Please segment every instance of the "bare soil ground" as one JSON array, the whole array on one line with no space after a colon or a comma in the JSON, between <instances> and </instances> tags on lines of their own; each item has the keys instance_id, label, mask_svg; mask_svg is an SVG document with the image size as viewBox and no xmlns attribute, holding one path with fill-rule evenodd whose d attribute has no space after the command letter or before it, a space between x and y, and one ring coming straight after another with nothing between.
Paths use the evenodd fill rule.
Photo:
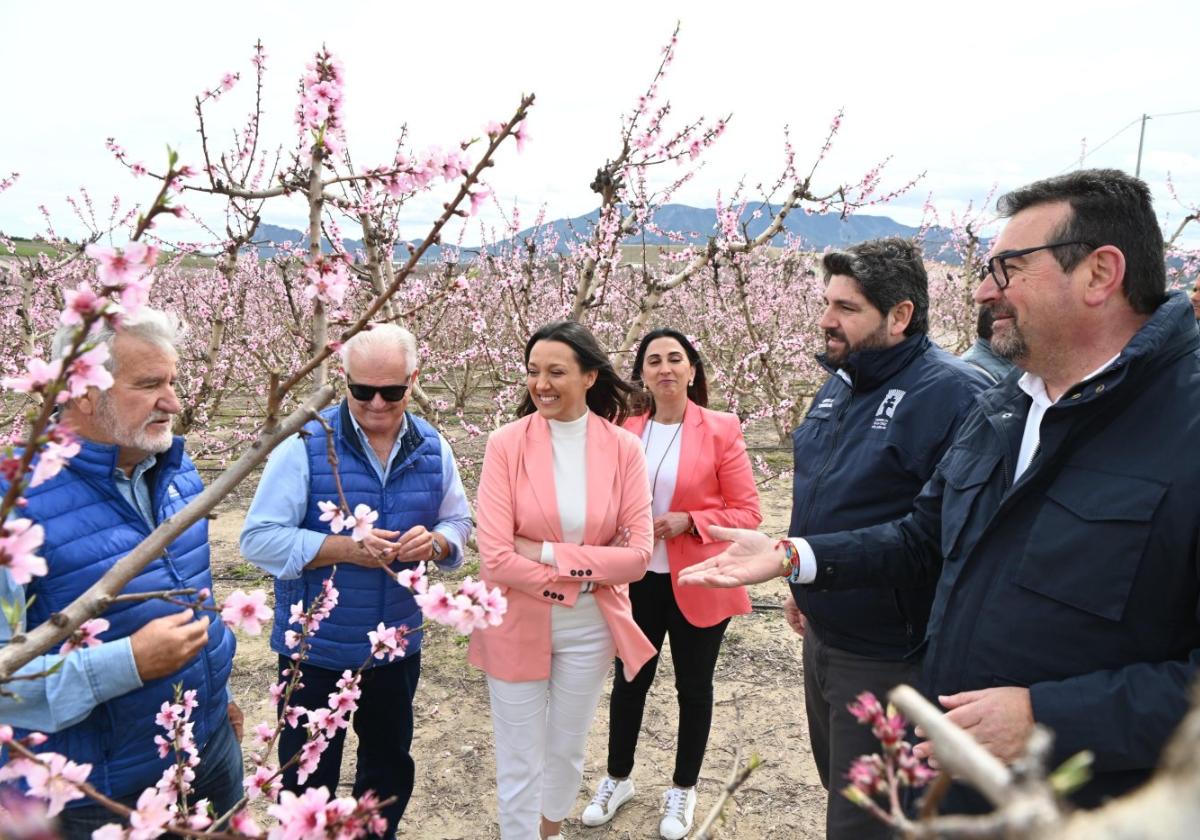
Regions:
<instances>
[{"instance_id":1,"label":"bare soil ground","mask_svg":"<svg viewBox=\"0 0 1200 840\"><path fill-rule=\"evenodd\" d=\"M712 732L698 790L697 822L707 813L736 764L756 755L762 762L727 809L717 836L725 838L815 838L823 836L825 797L809 749L805 727L799 639L789 630L779 609L766 608L731 621L716 672L716 699ZM466 663L466 640L445 627L434 627L423 647L423 673L415 704L416 728L413 752L417 767L416 789L401 828L401 837L434 840L499 837L495 824L494 761L487 689L483 675ZM577 807L563 828L565 837L603 840L658 837L659 802L673 769L677 710L670 657L664 654L650 695L633 778L639 792L606 827L584 828L577 818L604 769L608 719L607 694L602 698L588 742L585 773ZM237 588L270 587L270 581L242 560L236 544L253 484L249 481L240 498L227 501L212 524L213 562L219 597ZM268 648L266 630L261 637L241 637L233 673L233 689L246 714L248 732L255 723L274 718L267 691L274 678L275 656ZM790 486L778 480L761 490L766 531L785 533L790 504ZM761 606L779 606L787 593L783 584L773 582L753 588L752 600ZM351 732L342 779L353 778L354 737ZM477 569L477 558L469 554L462 575ZM338 795L350 793L346 782Z\"/></svg>"}]
</instances>

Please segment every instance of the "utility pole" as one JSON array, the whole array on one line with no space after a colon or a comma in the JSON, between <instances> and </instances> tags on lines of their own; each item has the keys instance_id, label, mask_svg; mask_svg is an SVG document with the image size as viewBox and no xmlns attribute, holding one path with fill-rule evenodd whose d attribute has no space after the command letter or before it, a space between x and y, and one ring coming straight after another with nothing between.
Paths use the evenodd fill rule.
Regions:
<instances>
[{"instance_id":1,"label":"utility pole","mask_svg":"<svg viewBox=\"0 0 1200 840\"><path fill-rule=\"evenodd\" d=\"M1140 170L1142 159L1146 123L1150 117L1143 113L1141 120L1141 128L1135 173L1135 177L1140 177Z\"/></svg>"}]
</instances>

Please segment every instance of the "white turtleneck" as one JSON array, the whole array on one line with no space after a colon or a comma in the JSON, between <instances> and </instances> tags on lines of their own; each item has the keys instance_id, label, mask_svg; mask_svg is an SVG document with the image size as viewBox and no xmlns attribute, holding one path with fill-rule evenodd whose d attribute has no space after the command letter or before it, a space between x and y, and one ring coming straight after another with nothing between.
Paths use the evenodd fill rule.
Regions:
<instances>
[{"instance_id":1,"label":"white turtleneck","mask_svg":"<svg viewBox=\"0 0 1200 840\"><path fill-rule=\"evenodd\" d=\"M582 544L584 539L587 510L587 460L586 456L587 430L590 412L585 412L581 417L571 421L548 420L553 453L553 467L556 495L563 541L567 543ZM544 541L541 558L542 563L554 565L555 561L552 543Z\"/></svg>"}]
</instances>

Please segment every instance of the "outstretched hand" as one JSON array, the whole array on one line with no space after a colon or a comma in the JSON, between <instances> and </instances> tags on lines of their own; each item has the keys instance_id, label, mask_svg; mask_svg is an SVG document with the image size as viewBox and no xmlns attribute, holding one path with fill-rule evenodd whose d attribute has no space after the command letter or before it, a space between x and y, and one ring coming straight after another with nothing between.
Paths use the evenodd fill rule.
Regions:
<instances>
[{"instance_id":1,"label":"outstretched hand","mask_svg":"<svg viewBox=\"0 0 1200 840\"><path fill-rule=\"evenodd\" d=\"M722 588L726 588L762 582L782 575L784 555L782 549L776 549L776 541L758 531L722 527L713 525L707 530L711 538L720 541L730 541L731 545L723 552L707 560L681 571L677 581L682 585L699 585Z\"/></svg>"}]
</instances>

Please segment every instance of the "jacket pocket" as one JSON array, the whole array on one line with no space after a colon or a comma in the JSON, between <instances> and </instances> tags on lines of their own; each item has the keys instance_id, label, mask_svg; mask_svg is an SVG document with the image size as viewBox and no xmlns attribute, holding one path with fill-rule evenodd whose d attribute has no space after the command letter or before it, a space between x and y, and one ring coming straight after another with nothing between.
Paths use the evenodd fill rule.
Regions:
<instances>
[{"instance_id":1,"label":"jacket pocket","mask_svg":"<svg viewBox=\"0 0 1200 840\"><path fill-rule=\"evenodd\" d=\"M1046 499L1033 522L1025 552L1016 566L1014 580L1017 586L1110 621L1121 621L1151 530L1152 519L1167 489L1165 484L1139 477L1118 475L1067 464L1045 493Z\"/></svg>"},{"instance_id":2,"label":"jacket pocket","mask_svg":"<svg viewBox=\"0 0 1200 840\"><path fill-rule=\"evenodd\" d=\"M948 561L956 558L955 550L974 505L984 486L998 466L1001 457L999 453L981 454L964 446L954 446L946 453L938 468L944 480L941 522L941 545L943 558Z\"/></svg>"}]
</instances>

